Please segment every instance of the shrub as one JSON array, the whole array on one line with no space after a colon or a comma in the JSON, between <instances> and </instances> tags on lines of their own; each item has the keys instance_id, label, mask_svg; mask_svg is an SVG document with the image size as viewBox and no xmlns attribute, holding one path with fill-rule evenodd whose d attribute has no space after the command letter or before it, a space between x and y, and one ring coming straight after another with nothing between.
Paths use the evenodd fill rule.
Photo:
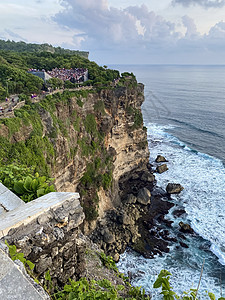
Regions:
<instances>
[{"instance_id":1,"label":"shrub","mask_svg":"<svg viewBox=\"0 0 225 300\"><path fill-rule=\"evenodd\" d=\"M84 125L87 133L94 134L98 133L97 132L97 126L95 118L96 117L92 114L88 114L85 119L84 121Z\"/></svg>"},{"instance_id":2,"label":"shrub","mask_svg":"<svg viewBox=\"0 0 225 300\"><path fill-rule=\"evenodd\" d=\"M81 99L77 99L77 103L79 107L83 107L84 104Z\"/></svg>"},{"instance_id":3,"label":"shrub","mask_svg":"<svg viewBox=\"0 0 225 300\"><path fill-rule=\"evenodd\" d=\"M25 166L20 166L13 164L8 165L0 167L0 180L3 184L20 197L26 202L28 202L44 195L50 192L55 192L54 186L49 184L54 180L43 176L41 178L37 172L34 176L34 168L29 168Z\"/></svg>"}]
</instances>

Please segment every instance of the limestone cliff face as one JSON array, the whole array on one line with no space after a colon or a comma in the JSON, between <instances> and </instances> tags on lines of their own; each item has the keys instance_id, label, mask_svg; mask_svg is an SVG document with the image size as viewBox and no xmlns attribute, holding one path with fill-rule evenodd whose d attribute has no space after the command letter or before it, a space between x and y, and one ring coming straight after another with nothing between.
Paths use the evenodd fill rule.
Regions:
<instances>
[{"instance_id":1,"label":"limestone cliff face","mask_svg":"<svg viewBox=\"0 0 225 300\"><path fill-rule=\"evenodd\" d=\"M87 98L80 100L84 103L81 108L77 103L77 98L70 99L69 107L60 103L57 107L57 117L63 120L68 119L75 110L79 118L83 120L90 114L94 115L97 124L98 130L104 133L104 145L109 154L114 157L113 168L113 180L118 183L120 177L126 173L136 169L146 168L149 158L149 152L147 144L147 135L143 127L141 112L141 104L144 102L143 85L139 84L136 88L129 88L123 87L110 90L104 90L99 93L89 94ZM82 149L79 148L73 160L68 157L71 147L76 147L79 140L85 137L95 140L96 139L81 126L77 132L71 125L68 133L70 140L60 135L55 142L56 156L56 164L53 175L56 179L55 183L58 191L75 191L79 182L85 171L86 165L93 157L82 155ZM43 115L43 122L46 126L45 135L52 128L47 124L52 121ZM95 109L98 105L100 108Z\"/></svg>"},{"instance_id":2,"label":"limestone cliff face","mask_svg":"<svg viewBox=\"0 0 225 300\"><path fill-rule=\"evenodd\" d=\"M146 168L149 158L149 152L147 142L147 136L146 132L143 128L143 125L141 111L141 105L144 100L144 86L140 83L136 89L131 89L123 88L116 90L112 93L105 91L102 95L105 102L106 109L112 120L112 128L106 138L107 147L112 147L116 152L113 175L115 181L119 180L121 176L138 168L139 169Z\"/></svg>"},{"instance_id":3,"label":"limestone cliff face","mask_svg":"<svg viewBox=\"0 0 225 300\"><path fill-rule=\"evenodd\" d=\"M43 174L47 170L51 176L55 178L55 185L58 192L79 192L85 215L85 220L83 226L83 233L90 234L95 231L101 221L106 219L107 213L118 209L120 213L125 208L124 214L116 214L115 218L110 215L110 223L114 218L115 223L122 220L122 227L125 223L133 234L127 236L127 241L135 240L134 236L138 236L138 231L136 227L136 221L142 214L137 205L135 209L131 207L137 200L124 205L128 197L137 197L139 190L147 187L151 191L151 185L154 180L154 176L149 176L149 152L147 142L147 134L143 124L141 105L144 100L144 85L136 83L135 77L126 78L123 83L107 89L93 90L85 89L74 91L66 91L48 96L41 101L28 105L15 112L16 117L12 122L4 121L0 128L0 134L8 138L7 143L12 146L16 153L22 149L21 156L21 161L28 161L28 165L34 161L37 165L37 170ZM122 240L126 228L121 232L118 228ZM10 126L13 121L19 126ZM106 237L106 241L111 239ZM23 153L27 154L22 157Z\"/></svg>"},{"instance_id":4,"label":"limestone cliff face","mask_svg":"<svg viewBox=\"0 0 225 300\"><path fill-rule=\"evenodd\" d=\"M88 93L87 97L70 97L67 102L57 102L56 107L55 116L64 123L64 135L58 134L56 138L51 138L56 153L55 158L55 163L52 167L52 176L55 177L55 184L58 191L65 191L70 192L79 191L86 206L90 206L95 205L92 198L98 197L96 208L99 217L103 217L105 212L121 204L121 200L120 179L125 176L127 178L132 177L135 172L141 171L147 171L149 156L146 131L143 127L141 108L144 98L143 91L144 87L141 83L136 86L128 86L99 91L101 92ZM53 119L49 113L43 110L41 115L44 126L43 133L46 137L55 130ZM105 175L110 174L111 178L111 182L107 187L103 188L102 180L97 178ZM88 174L96 178L89 179L92 182L84 182L83 177L87 175L87 170L91 164L94 174ZM90 228L95 227L95 221ZM91 221L97 218L90 217Z\"/></svg>"}]
</instances>

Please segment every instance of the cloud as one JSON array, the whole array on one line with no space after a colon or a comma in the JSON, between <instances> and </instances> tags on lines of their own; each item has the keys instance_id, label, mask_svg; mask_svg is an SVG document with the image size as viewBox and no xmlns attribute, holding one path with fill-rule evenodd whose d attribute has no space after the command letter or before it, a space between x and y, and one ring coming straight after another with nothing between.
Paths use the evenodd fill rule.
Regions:
<instances>
[{"instance_id":1,"label":"cloud","mask_svg":"<svg viewBox=\"0 0 225 300\"><path fill-rule=\"evenodd\" d=\"M0 38L5 40L10 39L8 40L21 41L28 42L27 39L26 39L20 35L16 33L9 29L4 29L4 31L2 32L0 32Z\"/></svg>"},{"instance_id":2,"label":"cloud","mask_svg":"<svg viewBox=\"0 0 225 300\"><path fill-rule=\"evenodd\" d=\"M82 45L86 47L92 47L104 49L118 48L117 49L129 48L137 49L149 47L155 42L157 44L162 41L177 39L179 35L175 30L175 24L167 21L153 12L149 11L146 5L136 6L131 6L124 9L120 9L113 7L109 7L107 0L63 0L61 3L64 9L55 15L54 21L65 28L80 30L80 32L83 36Z\"/></svg>"},{"instance_id":3,"label":"cloud","mask_svg":"<svg viewBox=\"0 0 225 300\"><path fill-rule=\"evenodd\" d=\"M197 28L195 24L193 19L186 15L182 17L182 21L183 25L186 29L186 32L185 37L191 39L189 38L193 38L200 35L199 34L197 31Z\"/></svg>"},{"instance_id":4,"label":"cloud","mask_svg":"<svg viewBox=\"0 0 225 300\"><path fill-rule=\"evenodd\" d=\"M201 6L205 8L220 8L224 6L225 6L225 0L174 0L172 1L173 5L178 4L180 4L186 7L193 5L197 5Z\"/></svg>"},{"instance_id":5,"label":"cloud","mask_svg":"<svg viewBox=\"0 0 225 300\"><path fill-rule=\"evenodd\" d=\"M223 50L225 47L225 23L221 22L212 27L208 34L201 35L198 31L197 27L193 19L186 15L181 18L182 24L182 28L174 22L169 21L152 11L150 11L146 5L139 5L129 6L123 9L109 6L107 0L61 0L62 9L52 18L60 26L62 31L69 32L73 36L69 43L72 49L72 44L77 46L81 49L90 51L90 56L94 56L95 60L106 63L188 63L218 63L219 57L225 58L225 54ZM187 5L191 3L209 5L211 1L186 1ZM175 1L185 4L185 1L177 0ZM185 32L181 29L184 28Z\"/></svg>"}]
</instances>

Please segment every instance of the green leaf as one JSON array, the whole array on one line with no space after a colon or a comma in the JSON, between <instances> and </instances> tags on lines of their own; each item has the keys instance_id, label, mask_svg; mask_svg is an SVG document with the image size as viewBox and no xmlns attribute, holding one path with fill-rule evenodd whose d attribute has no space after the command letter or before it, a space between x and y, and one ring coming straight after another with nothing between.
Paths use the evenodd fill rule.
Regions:
<instances>
[{"instance_id":1,"label":"green leaf","mask_svg":"<svg viewBox=\"0 0 225 300\"><path fill-rule=\"evenodd\" d=\"M39 178L40 185L44 184L46 181L46 177L44 176L40 177Z\"/></svg>"},{"instance_id":2,"label":"green leaf","mask_svg":"<svg viewBox=\"0 0 225 300\"><path fill-rule=\"evenodd\" d=\"M153 288L157 288L161 287L162 283L162 278L157 278L157 279L154 283Z\"/></svg>"},{"instance_id":3,"label":"green leaf","mask_svg":"<svg viewBox=\"0 0 225 300\"><path fill-rule=\"evenodd\" d=\"M162 282L162 287L163 287L168 290L170 290L171 287L170 286L169 282L167 278L161 278Z\"/></svg>"},{"instance_id":4,"label":"green leaf","mask_svg":"<svg viewBox=\"0 0 225 300\"><path fill-rule=\"evenodd\" d=\"M34 179L33 181L32 179L31 188L34 192L35 191L38 189L39 184L37 179Z\"/></svg>"},{"instance_id":5,"label":"green leaf","mask_svg":"<svg viewBox=\"0 0 225 300\"><path fill-rule=\"evenodd\" d=\"M33 270L35 266L36 265L29 260L26 260L26 264L29 266L30 270Z\"/></svg>"},{"instance_id":6,"label":"green leaf","mask_svg":"<svg viewBox=\"0 0 225 300\"><path fill-rule=\"evenodd\" d=\"M16 246L14 245L10 245L9 248L9 253L11 257L11 258L17 254L16 250Z\"/></svg>"},{"instance_id":7,"label":"green leaf","mask_svg":"<svg viewBox=\"0 0 225 300\"><path fill-rule=\"evenodd\" d=\"M24 189L24 185L22 180L18 181L14 183L14 187L13 188L16 193L20 195L22 195L27 191Z\"/></svg>"},{"instance_id":8,"label":"green leaf","mask_svg":"<svg viewBox=\"0 0 225 300\"><path fill-rule=\"evenodd\" d=\"M49 271L45 272L44 276L45 280L50 281L51 279L50 271L48 270Z\"/></svg>"},{"instance_id":9,"label":"green leaf","mask_svg":"<svg viewBox=\"0 0 225 300\"><path fill-rule=\"evenodd\" d=\"M165 270L161 270L160 275L159 273L158 277L165 277L169 275L172 275L169 271Z\"/></svg>"},{"instance_id":10,"label":"green leaf","mask_svg":"<svg viewBox=\"0 0 225 300\"><path fill-rule=\"evenodd\" d=\"M38 284L40 284L39 280L36 278L34 278L34 281Z\"/></svg>"},{"instance_id":11,"label":"green leaf","mask_svg":"<svg viewBox=\"0 0 225 300\"><path fill-rule=\"evenodd\" d=\"M32 186L31 188L32 182L32 178L29 176L27 176L24 182L24 186L25 190L29 192L32 191Z\"/></svg>"},{"instance_id":12,"label":"green leaf","mask_svg":"<svg viewBox=\"0 0 225 300\"><path fill-rule=\"evenodd\" d=\"M45 195L45 189L43 188L41 188L37 190L37 196L38 198L44 195Z\"/></svg>"},{"instance_id":13,"label":"green leaf","mask_svg":"<svg viewBox=\"0 0 225 300\"><path fill-rule=\"evenodd\" d=\"M64 291L67 292L71 292L72 290L72 286L70 285L65 285L64 287Z\"/></svg>"},{"instance_id":14,"label":"green leaf","mask_svg":"<svg viewBox=\"0 0 225 300\"><path fill-rule=\"evenodd\" d=\"M17 255L15 255L16 259L17 259L24 263L26 260L24 257L24 254L22 253L17 253Z\"/></svg>"}]
</instances>

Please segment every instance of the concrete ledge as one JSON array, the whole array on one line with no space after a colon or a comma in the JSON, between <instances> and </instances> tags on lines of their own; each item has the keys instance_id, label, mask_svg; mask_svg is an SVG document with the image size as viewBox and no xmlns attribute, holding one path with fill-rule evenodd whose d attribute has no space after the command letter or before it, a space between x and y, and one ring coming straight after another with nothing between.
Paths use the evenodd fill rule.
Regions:
<instances>
[{"instance_id":1,"label":"concrete ledge","mask_svg":"<svg viewBox=\"0 0 225 300\"><path fill-rule=\"evenodd\" d=\"M9 300L38 300L51 299L47 295L45 296L39 293L31 283L22 272L18 265L16 265L0 248L0 260L1 264L0 273L0 299Z\"/></svg>"},{"instance_id":2,"label":"concrete ledge","mask_svg":"<svg viewBox=\"0 0 225 300\"><path fill-rule=\"evenodd\" d=\"M17 196L7 188L1 183L0 184L0 218L2 214L15 209L18 207L26 204Z\"/></svg>"},{"instance_id":3,"label":"concrete ledge","mask_svg":"<svg viewBox=\"0 0 225 300\"><path fill-rule=\"evenodd\" d=\"M20 227L18 226L24 225L24 226L30 223L44 213L51 209L55 209L63 205L67 201L73 200L73 208L80 208L80 204L79 197L80 199L79 193L57 192L52 192L37 199L25 204L26 205L21 205L15 209L4 214L0 216L0 238L1 238L7 235L10 229Z\"/></svg>"}]
</instances>

